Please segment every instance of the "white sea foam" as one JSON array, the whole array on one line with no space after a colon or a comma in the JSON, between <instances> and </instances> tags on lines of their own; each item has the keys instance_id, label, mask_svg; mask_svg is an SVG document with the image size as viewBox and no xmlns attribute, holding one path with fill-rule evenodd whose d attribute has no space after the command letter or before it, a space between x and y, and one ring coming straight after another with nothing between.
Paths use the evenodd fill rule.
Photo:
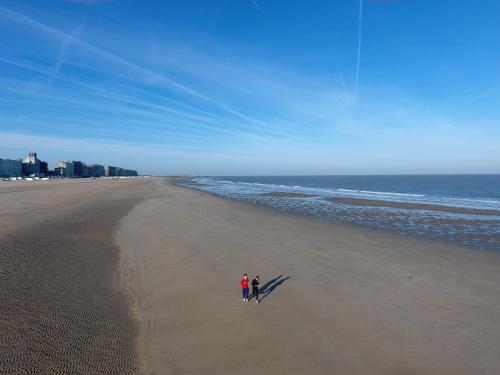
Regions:
<instances>
[{"instance_id":1,"label":"white sea foam","mask_svg":"<svg viewBox=\"0 0 500 375\"><path fill-rule=\"evenodd\" d=\"M433 204L465 208L496 209L500 209L500 201L485 199L446 197L432 196L424 194L383 191L361 190L341 188L307 187L299 185L269 184L257 182L240 182L222 179L203 178L194 180L217 189L227 190L226 193L249 194L259 194L272 191L287 192L300 192L315 195L322 197L337 196L392 201L422 204Z\"/></svg>"},{"instance_id":2,"label":"white sea foam","mask_svg":"<svg viewBox=\"0 0 500 375\"><path fill-rule=\"evenodd\" d=\"M368 191L362 190L359 192L368 194L387 195L401 196L416 197L423 197L426 195L420 194L412 194L404 193L390 192L386 192Z\"/></svg>"}]
</instances>

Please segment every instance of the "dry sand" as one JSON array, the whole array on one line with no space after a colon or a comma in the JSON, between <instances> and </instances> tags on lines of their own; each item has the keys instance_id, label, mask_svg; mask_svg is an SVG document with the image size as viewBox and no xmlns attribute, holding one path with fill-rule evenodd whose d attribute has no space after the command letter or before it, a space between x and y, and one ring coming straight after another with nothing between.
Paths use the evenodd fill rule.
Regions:
<instances>
[{"instance_id":1,"label":"dry sand","mask_svg":"<svg viewBox=\"0 0 500 375\"><path fill-rule=\"evenodd\" d=\"M211 196L205 193L165 184L159 195L138 205L122 220L116 239L122 250L121 278L130 297L139 326L138 350L140 367L145 374L446 374L500 374L500 254L484 252L435 241L407 238L393 234L315 220ZM272 290L260 304L241 302L239 280L243 272L260 275L262 284L280 277Z\"/></svg>"},{"instance_id":2,"label":"dry sand","mask_svg":"<svg viewBox=\"0 0 500 375\"><path fill-rule=\"evenodd\" d=\"M0 184L0 372L10 374L119 374L140 372L150 374L499 374L500 364L500 255L440 242L408 238L389 233L330 223L228 200L173 185L172 180L154 179L92 180ZM259 274L263 285L273 281L260 304L241 302L239 282L242 273Z\"/></svg>"}]
</instances>

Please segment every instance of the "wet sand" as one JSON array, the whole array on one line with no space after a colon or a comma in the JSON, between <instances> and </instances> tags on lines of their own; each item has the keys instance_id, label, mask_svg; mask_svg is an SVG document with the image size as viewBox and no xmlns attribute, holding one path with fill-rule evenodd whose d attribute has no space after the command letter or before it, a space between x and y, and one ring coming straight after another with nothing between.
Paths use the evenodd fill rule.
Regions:
<instances>
[{"instance_id":1,"label":"wet sand","mask_svg":"<svg viewBox=\"0 0 500 375\"><path fill-rule=\"evenodd\" d=\"M271 192L263 193L260 195L265 196L275 197L292 198L311 198L316 196L314 195L302 193L286 192L279 192L275 191L277 192Z\"/></svg>"},{"instance_id":2,"label":"wet sand","mask_svg":"<svg viewBox=\"0 0 500 375\"><path fill-rule=\"evenodd\" d=\"M440 205L428 204L420 204L390 201L367 199L333 197L325 198L332 202L350 205L394 208L413 209L435 211L460 214L483 215L492 216L490 215L500 216L500 211L494 210L467 208L452 207Z\"/></svg>"},{"instance_id":3,"label":"wet sand","mask_svg":"<svg viewBox=\"0 0 500 375\"><path fill-rule=\"evenodd\" d=\"M118 374L137 373L136 339L138 326L131 315L128 297L119 286L117 278L119 250L114 243L113 234L120 218L148 195L150 182L142 180L75 180L61 181L16 182L0 184L0 373L5 374Z\"/></svg>"},{"instance_id":4,"label":"wet sand","mask_svg":"<svg viewBox=\"0 0 500 375\"><path fill-rule=\"evenodd\" d=\"M482 252L442 242L404 237L386 232L327 222L279 212L272 209L219 198L197 191L166 184L158 195L137 205L121 222L116 241L122 249L121 280L129 295L139 327L138 348L139 366L145 374L436 374L497 374L500 365L500 255L493 252ZM269 284L268 293L260 304L241 302L239 280L243 272L260 275L262 284Z\"/></svg>"}]
</instances>

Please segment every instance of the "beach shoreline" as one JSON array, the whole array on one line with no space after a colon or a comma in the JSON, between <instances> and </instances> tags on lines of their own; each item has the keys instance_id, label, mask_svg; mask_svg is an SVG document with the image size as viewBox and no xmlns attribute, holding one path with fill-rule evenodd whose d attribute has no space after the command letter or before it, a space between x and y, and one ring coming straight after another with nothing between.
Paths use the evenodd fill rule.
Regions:
<instances>
[{"instance_id":1,"label":"beach shoreline","mask_svg":"<svg viewBox=\"0 0 500 375\"><path fill-rule=\"evenodd\" d=\"M492 209L482 209L459 207L449 206L427 203L418 203L402 202L379 199L371 199L355 198L328 196L320 196L312 194L274 191L259 194L262 196L281 198L320 198L335 203L367 207L393 208L397 208L415 210L422 210L449 213L471 215L500 216L500 211Z\"/></svg>"},{"instance_id":2,"label":"beach shoreline","mask_svg":"<svg viewBox=\"0 0 500 375\"><path fill-rule=\"evenodd\" d=\"M426 202L420 202L418 197L414 201L394 200L386 196L390 194L395 195L401 193L375 193L386 197L372 198L342 197L322 191L315 194L314 189L297 186L292 187L295 191L272 190L269 179L276 183L286 183L278 177L261 177L258 183L253 178L248 181L221 181L216 178L205 182L195 179L190 183L184 183L180 186L188 187L206 192L218 197L249 203L263 207L270 207L281 212L286 212L337 223L353 224L363 228L369 228L424 239L432 238L482 250L500 251L500 210L493 208L469 207L474 199L462 198L458 204L455 198L442 199L442 203L438 203L440 198L432 199L428 196ZM479 199L479 203L495 203ZM447 205L450 199L454 201L454 205ZM302 182L295 179L295 183Z\"/></svg>"},{"instance_id":3,"label":"beach shoreline","mask_svg":"<svg viewBox=\"0 0 500 375\"><path fill-rule=\"evenodd\" d=\"M146 180L68 181L16 192L13 188L0 195L0 222L2 306L0 365L6 373L53 373L208 374L301 374L309 372L321 374L496 374L499 363L500 325L496 317L500 315L500 256L494 252L484 252L432 239L422 240L349 224L333 223L220 197L175 184L186 181L175 178L154 178ZM238 283L244 271L252 277L259 273L264 290L261 304L242 302Z\"/></svg>"},{"instance_id":4,"label":"beach shoreline","mask_svg":"<svg viewBox=\"0 0 500 375\"><path fill-rule=\"evenodd\" d=\"M219 197L202 191L176 186L174 180L167 180L161 194L138 205L122 220L117 235L117 241L123 253L124 285L134 289L139 328L139 357L145 373L238 374L315 373L383 374L495 374L498 362L498 323L494 317L500 312L498 302L500 277L496 271L500 261L497 252L483 252L435 240L423 240L345 224L336 224ZM264 284L278 277L284 281L258 305L241 301L237 284L242 272L259 273Z\"/></svg>"}]
</instances>

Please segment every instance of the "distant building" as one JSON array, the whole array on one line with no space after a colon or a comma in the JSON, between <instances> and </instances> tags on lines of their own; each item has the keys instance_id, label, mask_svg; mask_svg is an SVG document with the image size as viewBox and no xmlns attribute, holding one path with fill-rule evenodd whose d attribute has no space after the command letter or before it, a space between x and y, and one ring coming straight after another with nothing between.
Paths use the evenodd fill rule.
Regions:
<instances>
[{"instance_id":1,"label":"distant building","mask_svg":"<svg viewBox=\"0 0 500 375\"><path fill-rule=\"evenodd\" d=\"M84 163L80 161L75 161L73 162L74 168L74 177L84 177Z\"/></svg>"},{"instance_id":2,"label":"distant building","mask_svg":"<svg viewBox=\"0 0 500 375\"><path fill-rule=\"evenodd\" d=\"M37 157L37 153L33 152L29 152L31 153L28 153L28 157L24 159L22 167L23 169L23 174L26 176L39 176L41 173L41 167L40 162L41 162Z\"/></svg>"},{"instance_id":3,"label":"distant building","mask_svg":"<svg viewBox=\"0 0 500 375\"><path fill-rule=\"evenodd\" d=\"M75 175L75 163L71 161L61 161L63 162L59 162L59 167L55 169L57 169L61 177L74 177Z\"/></svg>"},{"instance_id":4,"label":"distant building","mask_svg":"<svg viewBox=\"0 0 500 375\"><path fill-rule=\"evenodd\" d=\"M83 164L83 172L82 177L92 177L89 174L89 166L85 164Z\"/></svg>"},{"instance_id":5,"label":"distant building","mask_svg":"<svg viewBox=\"0 0 500 375\"><path fill-rule=\"evenodd\" d=\"M96 164L88 164L90 165L85 164L84 169L84 176L87 177L100 177L105 175L105 170L104 166Z\"/></svg>"},{"instance_id":6,"label":"distant building","mask_svg":"<svg viewBox=\"0 0 500 375\"><path fill-rule=\"evenodd\" d=\"M53 171L49 171L48 163L39 159L36 152L30 152L26 158L17 160L5 159L0 159L0 177L37 176L54 176L71 178L76 177L96 177L107 176L111 177L120 176L137 176L137 171L113 166L105 166L97 164L87 164L81 161L61 161Z\"/></svg>"},{"instance_id":7,"label":"distant building","mask_svg":"<svg viewBox=\"0 0 500 375\"><path fill-rule=\"evenodd\" d=\"M41 175L47 175L49 174L48 163L45 161L40 161L40 171Z\"/></svg>"},{"instance_id":8,"label":"distant building","mask_svg":"<svg viewBox=\"0 0 500 375\"><path fill-rule=\"evenodd\" d=\"M54 168L53 173L51 173L55 176L62 177L64 177L64 168L59 167L55 167L57 168Z\"/></svg>"},{"instance_id":9,"label":"distant building","mask_svg":"<svg viewBox=\"0 0 500 375\"><path fill-rule=\"evenodd\" d=\"M6 178L7 177L18 177L23 175L22 160L20 159L16 160L8 159L0 159L0 177Z\"/></svg>"},{"instance_id":10,"label":"distant building","mask_svg":"<svg viewBox=\"0 0 500 375\"><path fill-rule=\"evenodd\" d=\"M28 157L25 159L25 163L37 164L36 163L38 162L37 153L33 152L29 152L31 153L28 153Z\"/></svg>"},{"instance_id":11,"label":"distant building","mask_svg":"<svg viewBox=\"0 0 500 375\"><path fill-rule=\"evenodd\" d=\"M26 176L36 176L40 175L40 164L38 163L33 164L31 163L23 163L22 166L23 174Z\"/></svg>"},{"instance_id":12,"label":"distant building","mask_svg":"<svg viewBox=\"0 0 500 375\"><path fill-rule=\"evenodd\" d=\"M110 166L106 166L104 167L105 171L105 176L109 177L122 176L137 176L137 171L133 170L126 169L118 167Z\"/></svg>"},{"instance_id":13,"label":"distant building","mask_svg":"<svg viewBox=\"0 0 500 375\"><path fill-rule=\"evenodd\" d=\"M104 167L106 177L110 177L117 176L117 172L118 168L113 166L109 166L109 165Z\"/></svg>"},{"instance_id":14,"label":"distant building","mask_svg":"<svg viewBox=\"0 0 500 375\"><path fill-rule=\"evenodd\" d=\"M95 177L101 177L105 175L105 169L103 165L96 165L94 166L96 173Z\"/></svg>"},{"instance_id":15,"label":"distant building","mask_svg":"<svg viewBox=\"0 0 500 375\"><path fill-rule=\"evenodd\" d=\"M121 170L121 176L137 176L138 174L136 170L122 169Z\"/></svg>"},{"instance_id":16,"label":"distant building","mask_svg":"<svg viewBox=\"0 0 500 375\"><path fill-rule=\"evenodd\" d=\"M84 177L98 177L94 174L96 174L94 165L90 165L84 164L83 173L84 173Z\"/></svg>"}]
</instances>

